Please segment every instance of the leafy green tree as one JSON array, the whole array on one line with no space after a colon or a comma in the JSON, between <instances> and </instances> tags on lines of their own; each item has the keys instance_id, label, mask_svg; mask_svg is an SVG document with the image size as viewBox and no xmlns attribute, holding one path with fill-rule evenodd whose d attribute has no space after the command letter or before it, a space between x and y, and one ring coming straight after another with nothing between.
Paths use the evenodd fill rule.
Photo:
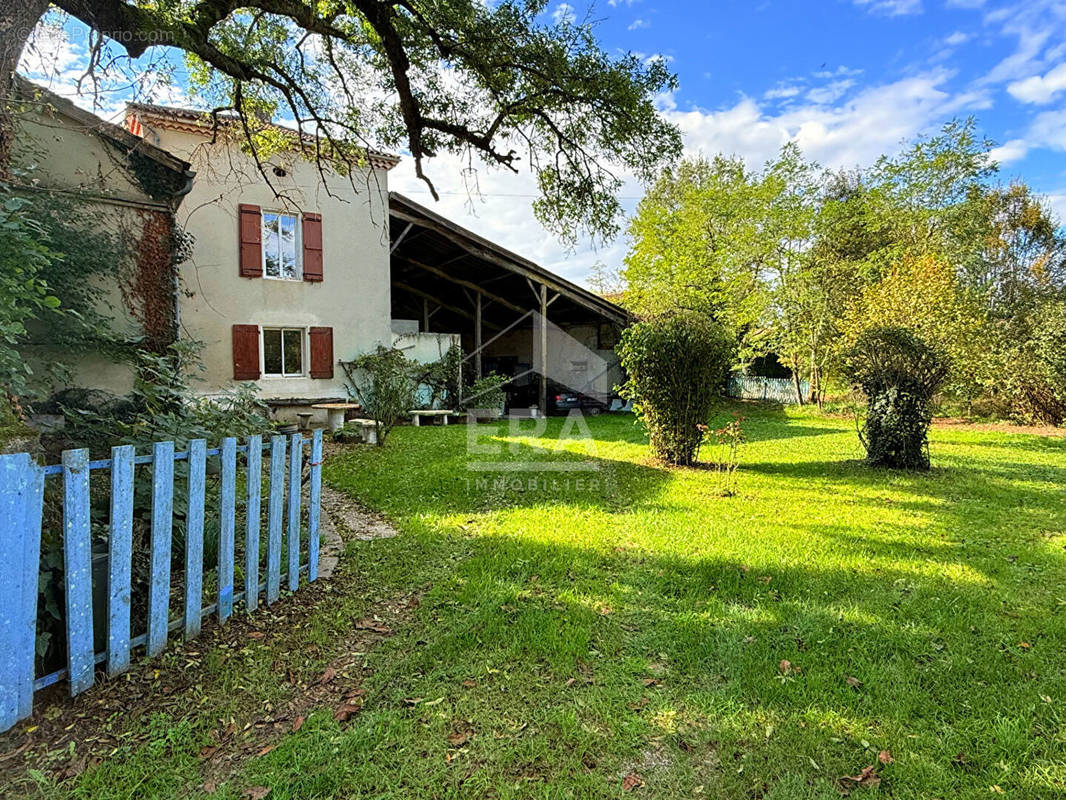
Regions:
<instances>
[{"instance_id":1,"label":"leafy green tree","mask_svg":"<svg viewBox=\"0 0 1066 800\"><path fill-rule=\"evenodd\" d=\"M919 139L895 157L882 156L868 172L865 179L869 191L864 203L868 214L875 218L867 223L871 228L886 231L887 237L878 239L879 249L868 252L866 259L885 269L905 256L940 255L956 266L965 262L977 244L965 234L972 212L971 199L984 193L997 168L989 154L993 142L978 136L975 119L948 122L937 135Z\"/></svg>"},{"instance_id":2,"label":"leafy green tree","mask_svg":"<svg viewBox=\"0 0 1066 800\"><path fill-rule=\"evenodd\" d=\"M657 113L652 98L677 86L663 59L610 55L597 45L591 20L562 15L550 24L543 21L548 0L329 0L56 0L55 6L116 43L133 59L142 58L154 44L184 52L194 84L217 111L236 113L247 146L261 163L276 146L292 144L258 121L275 115L293 120L300 133L317 135L304 140L305 153L328 174L361 161L363 151L352 144L401 148L412 156L416 172L436 194L427 173L426 158L450 151L476 162L517 171L522 162L536 175L540 193L534 209L543 222L565 238L583 231L612 236L621 210L617 199L619 166L648 181L681 152L680 132ZM15 66L32 28L49 7L49 0L17 0L0 10L0 110L8 111ZM0 171L9 163L12 126L0 116ZM107 56L107 48L95 48L90 72Z\"/></svg>"},{"instance_id":3,"label":"leafy green tree","mask_svg":"<svg viewBox=\"0 0 1066 800\"><path fill-rule=\"evenodd\" d=\"M767 216L766 189L759 174L748 171L740 159L719 157L709 160L701 158L686 160L675 170L668 170L646 194L628 228L632 245L625 261L626 302L637 314L652 315L679 308L706 314L720 321L732 335L739 337L763 318L768 300L765 284L760 280L759 268L771 258L773 248L760 229Z\"/></svg>"},{"instance_id":4,"label":"leafy green tree","mask_svg":"<svg viewBox=\"0 0 1066 800\"><path fill-rule=\"evenodd\" d=\"M984 316L979 301L960 284L956 270L945 259L932 255L906 258L890 267L880 280L866 285L845 312L840 322L844 347L851 347L872 329L899 328L908 330L944 354L952 366L949 385L956 395L971 402L979 392L986 365L982 349L989 346Z\"/></svg>"},{"instance_id":5,"label":"leafy green tree","mask_svg":"<svg viewBox=\"0 0 1066 800\"><path fill-rule=\"evenodd\" d=\"M1015 181L1006 186L998 186L977 194L969 201L973 208L971 224L961 230L960 234L975 244L973 256L962 264L961 275L967 286L985 296L989 313L999 317L1008 317L1041 302L1047 296L1061 296L1066 285L1066 241L1060 233L1060 224L1043 199L1035 196L1026 184Z\"/></svg>"}]
</instances>

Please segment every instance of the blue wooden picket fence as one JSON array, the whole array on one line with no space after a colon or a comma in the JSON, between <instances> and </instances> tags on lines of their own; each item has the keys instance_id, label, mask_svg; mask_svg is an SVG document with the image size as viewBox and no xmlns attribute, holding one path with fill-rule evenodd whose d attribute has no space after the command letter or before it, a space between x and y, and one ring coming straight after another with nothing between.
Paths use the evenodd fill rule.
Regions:
<instances>
[{"instance_id":1,"label":"blue wooden picket fence","mask_svg":"<svg viewBox=\"0 0 1066 800\"><path fill-rule=\"evenodd\" d=\"M267 605L277 601L281 593L284 522L287 589L297 591L301 574L314 581L318 574L322 449L322 433L319 429L308 441L299 434L271 436L269 446L268 502L265 580L261 582L260 544L263 437L251 435L243 445L227 437L217 449L208 449L206 440L190 440L187 452L175 452L174 442L155 442L151 455L137 455L133 446L112 447L111 458L91 461L87 450L64 451L61 465L39 467L27 453L0 456L0 732L31 715L34 692L67 678L73 696L93 686L96 664L104 663L109 678L129 668L132 649L143 645L149 658L162 652L172 631L182 628L185 640L198 636L203 619L214 613L224 623L242 601L247 612L255 611L264 592ZM65 603L66 667L39 677L35 676L35 645L45 483L50 478L62 481L62 539ZM93 470L110 470L110 497L106 600L106 649L94 651L90 477ZM151 464L150 563L145 633L131 636L134 481L136 467ZM174 506L174 466L177 461L188 461L188 483L186 519L183 615L171 619L171 567ZM208 457L219 457L220 473L217 600L203 604L205 494ZM234 591L238 456L244 454L245 477L244 590ZM304 447L311 444L306 536L302 536L301 487ZM301 564L301 545L306 545L306 562Z\"/></svg>"}]
</instances>

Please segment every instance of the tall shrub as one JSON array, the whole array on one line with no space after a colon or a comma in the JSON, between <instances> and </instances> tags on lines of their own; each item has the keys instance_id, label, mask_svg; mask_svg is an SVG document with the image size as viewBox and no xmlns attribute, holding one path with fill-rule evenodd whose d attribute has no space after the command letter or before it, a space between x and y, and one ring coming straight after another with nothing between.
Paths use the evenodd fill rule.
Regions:
<instances>
[{"instance_id":1,"label":"tall shrub","mask_svg":"<svg viewBox=\"0 0 1066 800\"><path fill-rule=\"evenodd\" d=\"M1012 335L1003 336L1007 346L1002 348L998 375L1001 381L1003 395L1012 415L1022 422L1049 425L1063 425L1066 421L1066 301L1053 301L1041 304L1025 314L1019 314L1011 321Z\"/></svg>"},{"instance_id":2,"label":"tall shrub","mask_svg":"<svg viewBox=\"0 0 1066 800\"><path fill-rule=\"evenodd\" d=\"M633 401L636 413L648 432L652 449L658 458L675 465L689 465L694 461L702 438L701 425L708 423L715 401L722 391L733 353L733 345L721 326L705 315L687 310L660 315L630 327L623 332L617 352L629 379L619 390L623 397Z\"/></svg>"},{"instance_id":3,"label":"tall shrub","mask_svg":"<svg viewBox=\"0 0 1066 800\"><path fill-rule=\"evenodd\" d=\"M853 382L867 397L867 415L859 436L871 465L897 468L928 469L930 465L927 434L931 418L931 400L946 378L949 370L947 359L911 331L903 328L877 328L865 332L859 336L847 354L846 361Z\"/></svg>"},{"instance_id":4,"label":"tall shrub","mask_svg":"<svg viewBox=\"0 0 1066 800\"><path fill-rule=\"evenodd\" d=\"M359 357L353 363L355 371L349 383L349 391L362 405L364 409L377 423L378 445L384 445L387 435L410 410L415 407L417 384L416 377L417 365L405 357L400 350L378 346L375 351Z\"/></svg>"}]
</instances>

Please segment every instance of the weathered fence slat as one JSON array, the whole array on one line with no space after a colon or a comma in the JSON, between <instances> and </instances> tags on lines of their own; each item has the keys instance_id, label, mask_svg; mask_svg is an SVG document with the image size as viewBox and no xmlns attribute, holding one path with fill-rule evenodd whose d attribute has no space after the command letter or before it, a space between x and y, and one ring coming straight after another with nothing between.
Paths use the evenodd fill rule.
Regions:
<instances>
[{"instance_id":1,"label":"weathered fence slat","mask_svg":"<svg viewBox=\"0 0 1066 800\"><path fill-rule=\"evenodd\" d=\"M259 434L248 437L247 448L247 469L246 474L247 490L245 546L245 603L248 613L254 612L258 606L259 582L259 550L261 499L262 438Z\"/></svg>"},{"instance_id":2,"label":"weathered fence slat","mask_svg":"<svg viewBox=\"0 0 1066 800\"><path fill-rule=\"evenodd\" d=\"M25 531L38 532L42 529L45 472L35 464L31 464L27 471L22 514L18 521L22 528L24 544L23 549L22 574L22 618L24 622L23 635L28 649L22 663L23 671L18 677L19 694L18 705L20 718L31 714L34 688L34 658L36 650L36 622L41 540L39 535L25 535Z\"/></svg>"},{"instance_id":3,"label":"weathered fence slat","mask_svg":"<svg viewBox=\"0 0 1066 800\"><path fill-rule=\"evenodd\" d=\"M130 660L132 582L132 534L134 493L135 447L131 445L112 447L109 544L108 555L108 634L106 667L108 676L115 676L128 668Z\"/></svg>"},{"instance_id":4,"label":"weathered fence slat","mask_svg":"<svg viewBox=\"0 0 1066 800\"><path fill-rule=\"evenodd\" d=\"M318 575L320 508L321 490L322 448L322 432L319 428L313 432L310 458L309 510L308 517L309 540L308 547L308 573L310 582L316 581Z\"/></svg>"},{"instance_id":5,"label":"weathered fence slat","mask_svg":"<svg viewBox=\"0 0 1066 800\"><path fill-rule=\"evenodd\" d=\"M172 519L174 442L155 442L153 449L152 476L152 510L148 632L147 641L147 654L154 657L165 647L168 635L170 579L170 562L172 539Z\"/></svg>"},{"instance_id":6,"label":"weathered fence slat","mask_svg":"<svg viewBox=\"0 0 1066 800\"><path fill-rule=\"evenodd\" d=\"M18 720L29 715L32 707L40 536L32 533L40 531L43 494L44 472L32 462L29 454L0 455L0 555L0 632L0 665L4 671L0 678L0 730L6 730Z\"/></svg>"},{"instance_id":7,"label":"weathered fence slat","mask_svg":"<svg viewBox=\"0 0 1066 800\"><path fill-rule=\"evenodd\" d=\"M62 455L64 494L63 507L63 542L65 585L65 616L67 639L68 670L71 694L76 695L92 686L94 669L92 586L92 567L89 480L89 451L84 449L65 451Z\"/></svg>"},{"instance_id":8,"label":"weathered fence slat","mask_svg":"<svg viewBox=\"0 0 1066 800\"><path fill-rule=\"evenodd\" d=\"M288 527L287 536L288 558L288 589L294 592L298 589L299 583L300 521L301 494L302 454L302 438L300 433L292 434L289 467L288 506Z\"/></svg>"},{"instance_id":9,"label":"weathered fence slat","mask_svg":"<svg viewBox=\"0 0 1066 800\"><path fill-rule=\"evenodd\" d=\"M224 622L232 615L234 599L235 500L236 470L236 438L228 437L223 440L221 450L221 465L222 469L221 488L221 512L218 563L218 614L220 622Z\"/></svg>"},{"instance_id":10,"label":"weathered fence slat","mask_svg":"<svg viewBox=\"0 0 1066 800\"><path fill-rule=\"evenodd\" d=\"M207 442L201 438L188 443L188 487L185 552L185 592L184 635L187 640L194 638L200 634L203 585L203 557Z\"/></svg>"},{"instance_id":11,"label":"weathered fence slat","mask_svg":"<svg viewBox=\"0 0 1066 800\"><path fill-rule=\"evenodd\" d=\"M271 441L271 455L269 485L268 534L267 557L266 599L268 604L275 602L280 594L280 582L283 499L285 472L285 462L286 440L283 435L274 435Z\"/></svg>"}]
</instances>

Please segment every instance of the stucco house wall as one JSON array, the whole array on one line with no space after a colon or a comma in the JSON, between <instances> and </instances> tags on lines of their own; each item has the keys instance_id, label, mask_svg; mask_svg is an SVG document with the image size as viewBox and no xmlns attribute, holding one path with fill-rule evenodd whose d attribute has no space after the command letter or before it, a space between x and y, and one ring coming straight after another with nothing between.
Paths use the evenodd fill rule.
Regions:
<instances>
[{"instance_id":1,"label":"stucco house wall","mask_svg":"<svg viewBox=\"0 0 1066 800\"><path fill-rule=\"evenodd\" d=\"M111 318L111 329L117 338L144 346L165 347L176 334L173 255L171 238L174 212L191 180L188 165L48 91L22 79L17 86L22 104L15 115L16 133L13 151L14 190L32 199L51 192L85 209L84 223L119 236L126 254L108 275L95 278L101 290L101 311ZM46 367L57 362L66 365L69 385L123 395L133 389L133 362L90 352L72 352L30 345L22 351L39 377L49 374ZM50 391L62 390L66 385L52 385Z\"/></svg>"},{"instance_id":2,"label":"stucco house wall","mask_svg":"<svg viewBox=\"0 0 1066 800\"><path fill-rule=\"evenodd\" d=\"M305 335L301 376L261 376L256 383L264 400L314 401L346 397L343 371L337 364L374 349L378 345L391 346L387 163L367 167L350 177L332 174L324 185L316 165L294 152L275 157L268 164L274 189L266 183L251 157L224 135L212 143L210 128L171 123L165 116L140 109L136 116L146 139L190 162L197 177L177 219L194 240L191 258L181 266L179 304L182 334L204 344L202 357L206 370L199 390L210 395L235 387L233 325L260 326L260 369L263 365L262 328L333 329L333 378L316 378L310 376L310 343ZM257 205L264 211L321 215L323 279L317 282L240 275L239 205Z\"/></svg>"}]
</instances>

